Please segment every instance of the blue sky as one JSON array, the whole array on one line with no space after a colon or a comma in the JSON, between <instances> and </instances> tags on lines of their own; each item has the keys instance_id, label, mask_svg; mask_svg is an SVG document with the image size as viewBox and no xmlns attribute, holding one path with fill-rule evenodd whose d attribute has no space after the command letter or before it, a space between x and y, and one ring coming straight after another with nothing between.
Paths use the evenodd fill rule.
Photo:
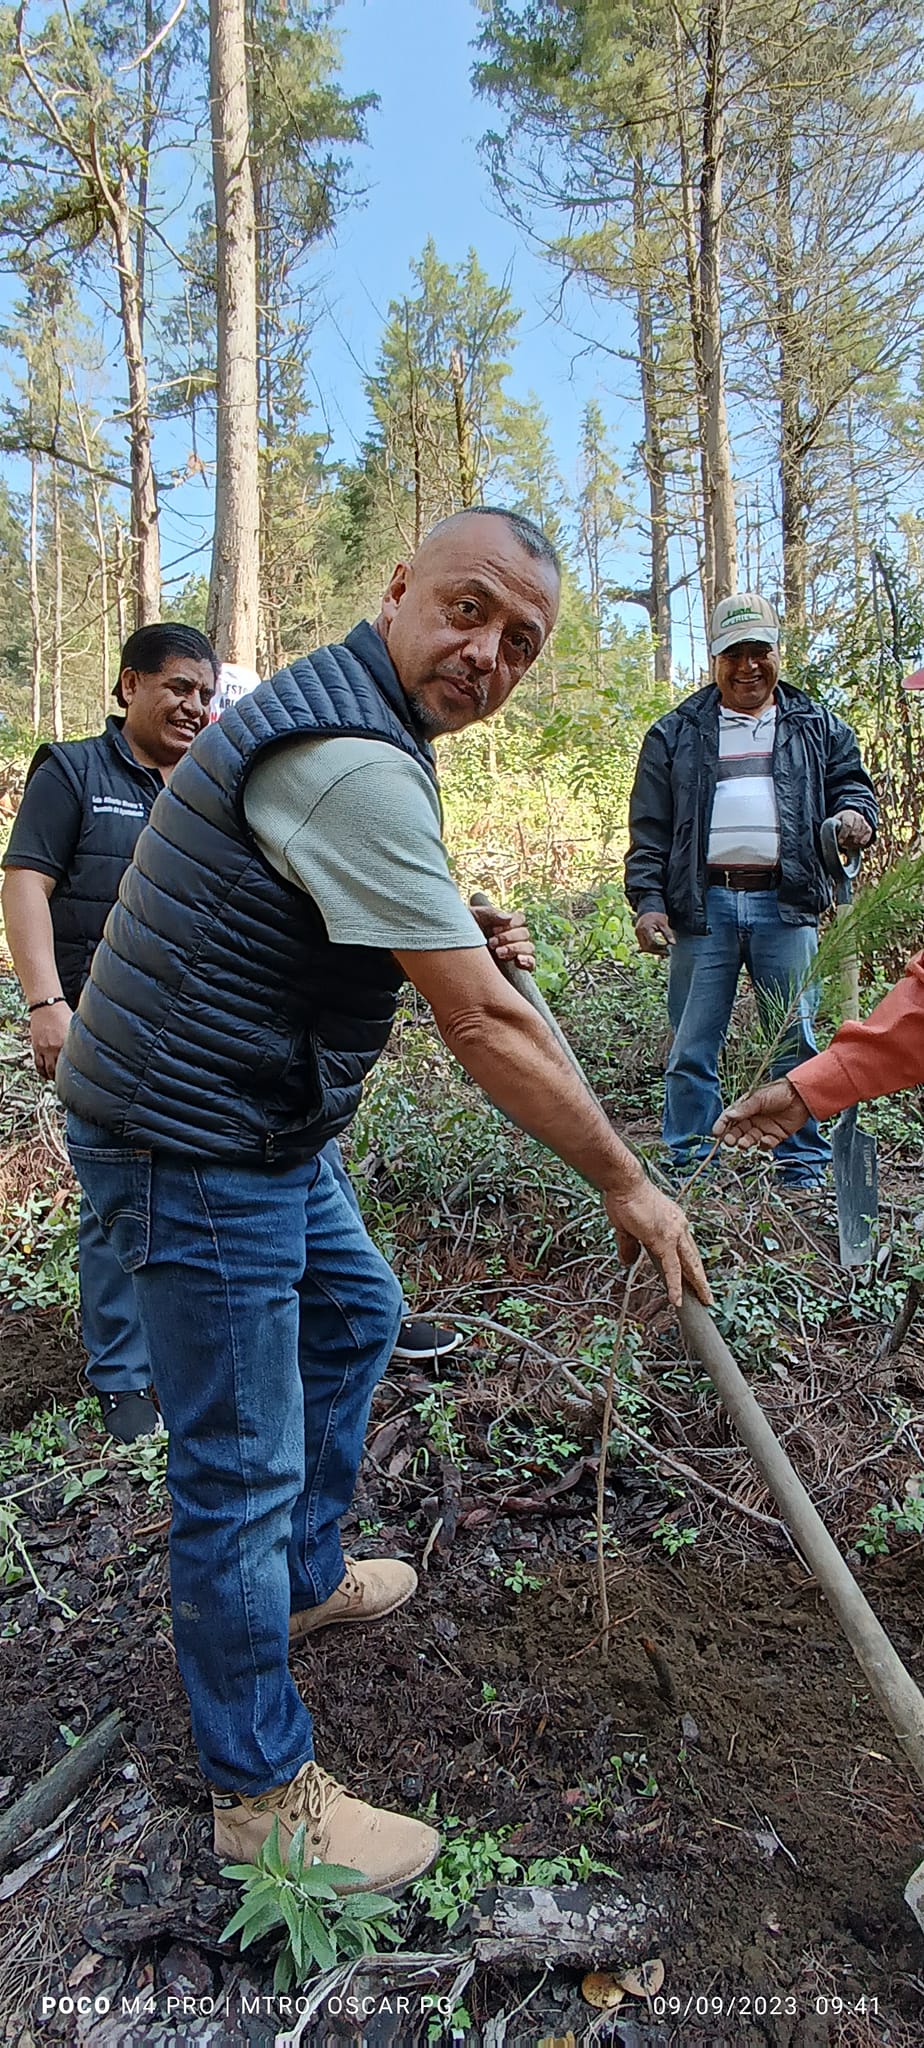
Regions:
<instances>
[{"instance_id":1,"label":"blue sky","mask_svg":"<svg viewBox=\"0 0 924 2048\"><path fill-rule=\"evenodd\" d=\"M389 302L413 286L409 267L431 235L441 260L454 267L472 246L493 284L508 276L514 303L522 312L508 389L519 400L535 393L547 417L556 458L567 488L576 487L580 414L589 397L597 398L627 464L641 426L631 369L625 368L623 396L615 387L621 368L611 355L591 352L552 315L558 279L500 211L476 145L488 128L502 125L498 110L476 98L470 82L480 17L474 0L345 0L332 21L341 44L340 83L349 94L377 92L380 104L368 114L368 145L354 152L355 181L365 193L338 221L333 239L319 246L312 262L318 309L309 365L317 402L312 427L330 431L333 458L353 457L368 425L362 377L373 368ZM161 534L167 611L171 594L191 573L208 574L211 548L211 477L182 481L190 445L185 423L157 423L154 456L161 482ZM208 136L201 132L192 153L169 144L155 171L163 236L151 238L155 304L164 305L177 294L179 279L171 254L187 239L191 207L208 191ZM87 291L83 299L90 324L103 337L112 411L124 405L124 373L111 272L102 296ZM14 490L28 490L26 464L8 459L4 466ZM8 276L0 281L0 314L6 317L19 288ZM573 306L583 332L594 332L597 318L583 301ZM605 338L613 344L622 317L608 308ZM627 551L619 570L631 581L640 566ZM124 424L111 428L115 456L124 445ZM637 625L643 615L634 609L626 617Z\"/></svg>"},{"instance_id":2,"label":"blue sky","mask_svg":"<svg viewBox=\"0 0 924 2048\"><path fill-rule=\"evenodd\" d=\"M332 312L315 337L314 364L340 453L365 426L360 373L350 354L370 368L389 302L409 286L409 266L431 234L442 260L454 266L472 245L495 283L510 269L513 299L523 312L510 388L518 398L534 390L550 416L555 448L566 471L574 467L580 409L598 382L592 366L572 362L578 347L545 312L555 290L555 277L501 213L476 148L482 133L499 122L496 110L474 96L470 81L479 16L469 0L348 0L337 16L343 47L342 83L350 93L374 88L381 104L369 119L370 148L357 157L368 196L339 226L336 249L325 251L325 295Z\"/></svg>"},{"instance_id":3,"label":"blue sky","mask_svg":"<svg viewBox=\"0 0 924 2048\"><path fill-rule=\"evenodd\" d=\"M593 359L547 310L555 299L556 277L501 213L476 147L483 132L499 122L495 108L476 98L470 82L479 17L472 0L347 0L334 17L342 49L340 83L349 94L376 91L380 104L368 116L368 146L355 152L356 181L365 193L338 222L334 239L318 248L315 269L320 316L312 337L311 370L317 409L314 425L329 428L333 457L352 458L369 424L362 377L373 368L389 302L413 286L409 267L432 235L441 261L460 265L471 245L495 284L509 272L513 302L523 311L508 389L516 399L535 393L548 417L554 449L567 486L576 484L580 413L589 396L597 396L628 457L640 429L634 403L621 402L606 384L607 357ZM182 557L181 575L208 568L208 496L200 480L163 499L164 567ZM194 527L198 525L201 554L193 559ZM185 442L175 456L180 467L185 459ZM626 576L634 574L635 564L627 557Z\"/></svg>"}]
</instances>

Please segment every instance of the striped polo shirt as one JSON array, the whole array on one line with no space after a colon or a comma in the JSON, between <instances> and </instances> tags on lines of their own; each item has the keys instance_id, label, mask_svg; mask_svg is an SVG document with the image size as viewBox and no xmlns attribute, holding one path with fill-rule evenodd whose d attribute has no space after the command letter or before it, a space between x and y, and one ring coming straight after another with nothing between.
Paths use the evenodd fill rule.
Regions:
<instances>
[{"instance_id":1,"label":"striped polo shirt","mask_svg":"<svg viewBox=\"0 0 924 2048\"><path fill-rule=\"evenodd\" d=\"M719 753L716 788L710 826L707 856L708 865L727 867L772 867L779 861L780 842L777 804L772 772L772 762L777 710L773 701L756 717L721 707L719 715Z\"/></svg>"}]
</instances>

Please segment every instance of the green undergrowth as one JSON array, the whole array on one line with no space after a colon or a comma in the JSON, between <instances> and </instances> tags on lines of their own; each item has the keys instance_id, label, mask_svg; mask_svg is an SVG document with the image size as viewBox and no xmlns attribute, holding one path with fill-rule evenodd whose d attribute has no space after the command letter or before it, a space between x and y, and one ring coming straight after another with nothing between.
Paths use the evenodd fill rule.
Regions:
<instances>
[{"instance_id":1,"label":"green undergrowth","mask_svg":"<svg viewBox=\"0 0 924 2048\"><path fill-rule=\"evenodd\" d=\"M56 1607L67 1620L75 1618L66 1598L45 1585L40 1562L33 1554L30 1512L36 1495L55 1512L64 1538L68 1521L79 1516L89 1504L116 1514L125 1510L126 1486L148 1506L161 1509L167 1505L166 1484L167 1436L163 1433L143 1438L128 1446L118 1444L102 1429L96 1397L87 1394L68 1409L54 1407L38 1412L27 1425L0 1437L0 1597L32 1587L42 1601ZM0 1637L16 1636L20 1627L14 1609L0 1625Z\"/></svg>"},{"instance_id":2,"label":"green undergrowth","mask_svg":"<svg viewBox=\"0 0 924 2048\"><path fill-rule=\"evenodd\" d=\"M615 1877L618 1873L609 1866L593 1859L583 1843L572 1852L522 1861L511 1852L510 1841L513 1830L507 1827L478 1834L466 1828L456 1815L436 1821L435 1801L431 1801L423 1816L439 1825L444 1844L432 1872L414 1886L414 1897L429 1919L449 1932L479 1893L488 1887L530 1885L547 1887L585 1881L594 1874Z\"/></svg>"},{"instance_id":3,"label":"green undergrowth","mask_svg":"<svg viewBox=\"0 0 924 2048\"><path fill-rule=\"evenodd\" d=\"M410 1299L422 1309L435 1302L466 1331L474 1383L505 1371L516 1356L539 1385L549 1378L549 1358L562 1359L577 1387L599 1394L612 1361L623 1284L613 1237L597 1194L490 1105L444 1048L424 1007L411 990L405 999L390 1048L375 1070L345 1149L371 1235L400 1272ZM871 1271L847 1276L837 1265L830 1192L826 1220L797 1211L777 1189L771 1164L721 1155L685 1199L714 1287L716 1319L743 1369L754 1377L803 1375L809 1351L830 1345L837 1356L871 1353L924 1267L920 1233L909 1205L895 1211L888 1251ZM575 1049L619 1128L630 1122L644 1158L659 1165L656 1119L666 1034L664 967L635 953L621 904L610 887L593 897L551 898L531 910L543 981ZM461 1467L473 1457L511 1489L553 1483L587 1447L586 1437L534 1410L473 1417L454 1371L417 1400L412 1475L420 1483L444 1458ZM611 1457L645 1461L644 1443L659 1441L663 1401L682 1411L691 1442L716 1408L709 1381L684 1355L673 1322L649 1311L626 1327L615 1374ZM76 1200L53 1167L48 1186L11 1205L0 1222L6 1247L0 1311L55 1308L73 1317L76 1300ZM85 1447L88 1416L76 1423L38 1418L32 1430L0 1442L0 1478L33 1472L39 1455L54 1474L71 1462L95 1473L101 1458L60 1440L73 1426ZM883 1160L909 1170L911 1190L924 1155L924 1123L917 1098L905 1095L862 1111L863 1121L879 1131ZM724 1083L729 1094L759 1071L768 1043L747 993L736 1009ZM900 1490L870 1534L880 1548L913 1533ZM655 1535L669 1553L689 1546L682 1512ZM572 1290L564 1278L583 1266L593 1270L593 1285ZM14 1067L16 1101L27 1082ZM104 1481L83 1477L83 1494Z\"/></svg>"}]
</instances>

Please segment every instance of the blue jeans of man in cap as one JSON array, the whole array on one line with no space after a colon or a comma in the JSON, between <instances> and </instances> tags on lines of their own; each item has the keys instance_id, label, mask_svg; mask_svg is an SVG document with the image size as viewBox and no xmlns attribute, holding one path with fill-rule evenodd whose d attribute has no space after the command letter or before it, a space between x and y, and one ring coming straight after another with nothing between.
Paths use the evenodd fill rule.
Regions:
<instances>
[{"instance_id":1,"label":"blue jeans of man in cap","mask_svg":"<svg viewBox=\"0 0 924 2048\"><path fill-rule=\"evenodd\" d=\"M793 1013L770 1064L769 1076L777 1079L817 1050L813 1027L818 996L810 978L817 947L816 927L783 922L775 890L742 891L711 886L707 893L708 932L699 936L678 931L669 958L668 1012L674 1037L666 1071L662 1137L679 1169L690 1167L712 1147L711 1129L722 1107L718 1081L718 1057L726 1034L742 966L748 969L765 1029L772 1040L787 1008ZM788 1185L814 1185L824 1178L831 1152L814 1119L809 1119L798 1133L786 1139L772 1155L782 1180Z\"/></svg>"},{"instance_id":2,"label":"blue jeans of man in cap","mask_svg":"<svg viewBox=\"0 0 924 2048\"><path fill-rule=\"evenodd\" d=\"M202 1768L211 1785L255 1795L289 1781L313 1753L311 1717L287 1670L289 1613L324 1602L344 1575L339 1520L350 1504L374 1389L392 1352L401 1314L401 1290L322 1157L278 1173L136 1149L70 1114L67 1141L77 1176L125 1272L131 1274L155 1385L169 1434L168 1485L173 1506L170 1552L174 1638Z\"/></svg>"}]
</instances>

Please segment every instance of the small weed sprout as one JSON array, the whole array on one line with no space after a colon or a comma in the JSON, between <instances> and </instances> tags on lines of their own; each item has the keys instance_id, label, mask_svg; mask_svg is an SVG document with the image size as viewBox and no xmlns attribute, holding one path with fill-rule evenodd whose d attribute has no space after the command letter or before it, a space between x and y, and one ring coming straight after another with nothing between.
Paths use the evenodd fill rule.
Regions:
<instances>
[{"instance_id":1,"label":"small weed sprout","mask_svg":"<svg viewBox=\"0 0 924 2048\"><path fill-rule=\"evenodd\" d=\"M681 1528L668 1516L663 1516L652 1532L653 1540L660 1543L669 1556L673 1557L695 1544L699 1532L697 1528L692 1526Z\"/></svg>"},{"instance_id":2,"label":"small weed sprout","mask_svg":"<svg viewBox=\"0 0 924 2048\"><path fill-rule=\"evenodd\" d=\"M427 1444L420 1447L415 1457L413 1467L416 1476L418 1467L428 1470L430 1451L447 1458L456 1466L464 1461L465 1443L460 1431L456 1428L457 1406L446 1383L438 1382L431 1391L414 1407L427 1432Z\"/></svg>"},{"instance_id":3,"label":"small weed sprout","mask_svg":"<svg viewBox=\"0 0 924 2048\"><path fill-rule=\"evenodd\" d=\"M541 1578L529 1572L523 1559L518 1557L503 1577L504 1587L518 1597L525 1592L539 1590L542 1583Z\"/></svg>"},{"instance_id":4,"label":"small weed sprout","mask_svg":"<svg viewBox=\"0 0 924 2048\"><path fill-rule=\"evenodd\" d=\"M649 1764L646 1752L627 1749L610 1756L600 1776L584 1787L585 1797L574 1806L571 1815L572 1824L604 1821L611 1817L615 1808L628 1809L638 1800L656 1798L659 1793L658 1781Z\"/></svg>"},{"instance_id":5,"label":"small weed sprout","mask_svg":"<svg viewBox=\"0 0 924 2048\"><path fill-rule=\"evenodd\" d=\"M129 1477L143 1485L152 1501L156 1501L165 1494L168 1447L168 1434L164 1431L153 1434L147 1434L120 1448L115 1455L120 1466L127 1468Z\"/></svg>"}]
</instances>

